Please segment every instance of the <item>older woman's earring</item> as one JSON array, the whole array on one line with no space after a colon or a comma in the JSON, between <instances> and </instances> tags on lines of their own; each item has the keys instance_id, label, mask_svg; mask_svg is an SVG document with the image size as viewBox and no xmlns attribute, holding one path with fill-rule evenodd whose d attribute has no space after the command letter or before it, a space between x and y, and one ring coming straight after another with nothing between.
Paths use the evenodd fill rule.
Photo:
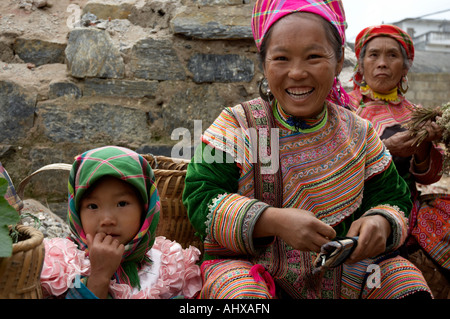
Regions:
<instances>
[{"instance_id":1,"label":"older woman's earring","mask_svg":"<svg viewBox=\"0 0 450 319\"><path fill-rule=\"evenodd\" d=\"M367 84L364 79L364 75L363 77L358 71L354 73L352 78L354 83L358 86L361 87L365 87ZM360 78L362 80L358 81L360 80L356 80Z\"/></svg>"},{"instance_id":2,"label":"older woman's earring","mask_svg":"<svg viewBox=\"0 0 450 319\"><path fill-rule=\"evenodd\" d=\"M259 87L259 93L261 98L270 104L272 104L274 97L270 90L269 85L268 87L268 82L266 78L265 78L260 82Z\"/></svg>"},{"instance_id":3,"label":"older woman's earring","mask_svg":"<svg viewBox=\"0 0 450 319\"><path fill-rule=\"evenodd\" d=\"M406 94L409 88L409 81L407 75L403 76L399 84L399 89L402 94ZM406 88L404 86L405 84Z\"/></svg>"},{"instance_id":4,"label":"older woman's earring","mask_svg":"<svg viewBox=\"0 0 450 319\"><path fill-rule=\"evenodd\" d=\"M335 79L335 83L337 90L338 95L340 96L342 95L342 91L341 82L338 75L337 77L336 75Z\"/></svg>"}]
</instances>

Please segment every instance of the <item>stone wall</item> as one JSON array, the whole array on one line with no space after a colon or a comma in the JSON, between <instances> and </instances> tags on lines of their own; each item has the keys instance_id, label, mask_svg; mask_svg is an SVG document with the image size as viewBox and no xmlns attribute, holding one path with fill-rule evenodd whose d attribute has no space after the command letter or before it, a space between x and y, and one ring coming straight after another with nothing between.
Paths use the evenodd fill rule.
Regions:
<instances>
[{"instance_id":1,"label":"stone wall","mask_svg":"<svg viewBox=\"0 0 450 319\"><path fill-rule=\"evenodd\" d=\"M410 84L410 89L407 94L407 97L414 103L426 106L438 106L448 102L450 102L450 73L410 73L408 76Z\"/></svg>"},{"instance_id":2,"label":"stone wall","mask_svg":"<svg viewBox=\"0 0 450 319\"><path fill-rule=\"evenodd\" d=\"M171 156L174 144L185 146L183 157L190 157L194 139L194 123L198 133L207 128L225 106L231 106L258 95L258 84L262 76L251 32L250 21L252 4L245 0L72 0L49 0L46 6L37 8L32 1L11 0L0 3L0 160L7 169L16 185L31 172L47 164L58 162L72 163L74 156L88 149L107 144L121 145L138 151ZM65 202L68 172L47 172L35 177L26 189L26 197L38 198L63 215Z\"/></svg>"},{"instance_id":3,"label":"stone wall","mask_svg":"<svg viewBox=\"0 0 450 319\"><path fill-rule=\"evenodd\" d=\"M223 108L258 96L258 84L263 76L251 32L250 19L254 0L48 0L44 6L32 0L1 0L0 8L0 160L7 169L16 185L30 173L47 164L59 162L72 163L74 156L94 147L110 144L128 147L139 152L190 158L192 148L198 141L198 135L211 124ZM26 197L36 198L47 203L51 209L64 216L68 172L51 172L36 176L26 190ZM353 52L347 47L345 68L341 76L342 84L350 89L350 79L355 62ZM173 154L173 145L183 146L184 154Z\"/></svg>"}]
</instances>

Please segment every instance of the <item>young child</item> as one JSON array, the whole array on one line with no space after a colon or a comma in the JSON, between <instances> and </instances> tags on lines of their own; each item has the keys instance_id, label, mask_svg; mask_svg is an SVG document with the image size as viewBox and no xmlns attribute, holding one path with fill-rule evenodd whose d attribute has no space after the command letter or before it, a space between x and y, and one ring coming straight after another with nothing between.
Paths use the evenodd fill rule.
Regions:
<instances>
[{"instance_id":1,"label":"young child","mask_svg":"<svg viewBox=\"0 0 450 319\"><path fill-rule=\"evenodd\" d=\"M44 239L46 252L41 278L41 284L45 296L66 296L66 298L136 298L164 299L185 297L192 299L201 288L200 270L197 263L201 251L194 247L183 249L179 244L164 237L154 237L159 218L160 204L152 169L147 161L140 155L126 148L108 146L88 151L76 158L69 177L69 197L68 220L73 238Z\"/></svg>"}]
</instances>

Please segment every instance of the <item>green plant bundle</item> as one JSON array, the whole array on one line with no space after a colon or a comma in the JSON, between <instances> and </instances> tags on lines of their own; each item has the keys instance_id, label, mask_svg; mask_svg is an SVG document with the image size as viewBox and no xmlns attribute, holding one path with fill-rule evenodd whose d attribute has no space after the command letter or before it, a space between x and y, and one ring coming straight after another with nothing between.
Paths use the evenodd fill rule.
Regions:
<instances>
[{"instance_id":1,"label":"green plant bundle","mask_svg":"<svg viewBox=\"0 0 450 319\"><path fill-rule=\"evenodd\" d=\"M450 103L448 103L441 106L435 107L416 107L412 113L411 118L408 122L403 125L406 128L411 132L411 136L415 137L414 145L418 146L425 140L428 134L427 130L424 128L424 124L428 121L433 121L443 127L442 123L438 122L443 113L446 112Z\"/></svg>"},{"instance_id":2,"label":"green plant bundle","mask_svg":"<svg viewBox=\"0 0 450 319\"><path fill-rule=\"evenodd\" d=\"M439 142L445 147L444 162L444 172L448 173L450 169L450 102L449 102L436 107L419 107L415 108L409 121L403 125L406 128L411 132L411 136L415 137L413 145L419 146L428 136L428 131L424 128L424 124L428 121L434 121L443 129L442 138Z\"/></svg>"},{"instance_id":3,"label":"green plant bundle","mask_svg":"<svg viewBox=\"0 0 450 319\"><path fill-rule=\"evenodd\" d=\"M442 111L441 117L437 119L436 123L441 126L444 130L443 134L442 141L446 146L450 146L450 102L445 104L441 107L441 113Z\"/></svg>"},{"instance_id":4,"label":"green plant bundle","mask_svg":"<svg viewBox=\"0 0 450 319\"><path fill-rule=\"evenodd\" d=\"M13 239L10 234L10 226L15 226L20 220L20 216L18 212L13 208L5 198L6 193L9 185L6 179L0 177L0 257L7 257L11 256L12 252Z\"/></svg>"}]
</instances>

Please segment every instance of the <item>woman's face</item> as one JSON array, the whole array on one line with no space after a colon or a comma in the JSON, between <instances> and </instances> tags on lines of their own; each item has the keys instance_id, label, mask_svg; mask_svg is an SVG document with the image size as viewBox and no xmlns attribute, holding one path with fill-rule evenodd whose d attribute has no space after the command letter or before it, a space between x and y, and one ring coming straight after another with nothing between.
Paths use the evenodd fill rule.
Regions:
<instances>
[{"instance_id":1,"label":"woman's face","mask_svg":"<svg viewBox=\"0 0 450 319\"><path fill-rule=\"evenodd\" d=\"M268 80L269 88L284 110L292 116L307 118L317 115L322 111L325 100L331 90L335 77L340 73L344 59L337 61L334 50L327 37L325 28L318 15L303 13L295 13L286 16L273 25L270 37L268 40L266 57L263 66L265 76Z\"/></svg>"},{"instance_id":2,"label":"woman's face","mask_svg":"<svg viewBox=\"0 0 450 319\"><path fill-rule=\"evenodd\" d=\"M404 67L404 58L399 44L395 39L388 37L377 37L368 42L365 55L362 62L363 69L360 71L369 87L376 92L386 94L393 90L401 80L402 76L406 75L408 70Z\"/></svg>"}]
</instances>

